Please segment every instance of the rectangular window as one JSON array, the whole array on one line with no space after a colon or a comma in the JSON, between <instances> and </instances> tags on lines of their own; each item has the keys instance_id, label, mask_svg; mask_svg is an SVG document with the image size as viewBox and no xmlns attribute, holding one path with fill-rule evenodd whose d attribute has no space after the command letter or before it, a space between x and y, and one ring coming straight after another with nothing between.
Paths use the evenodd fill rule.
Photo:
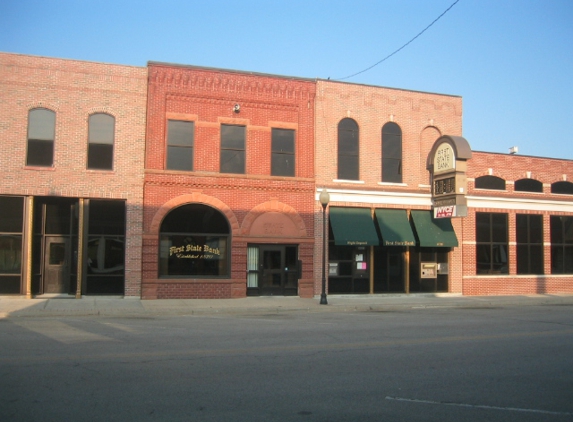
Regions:
<instances>
[{"instance_id":1,"label":"rectangular window","mask_svg":"<svg viewBox=\"0 0 573 422\"><path fill-rule=\"evenodd\" d=\"M295 176L295 131L286 129L278 129L272 128L272 146L271 169L271 175L276 176Z\"/></svg>"},{"instance_id":2,"label":"rectangular window","mask_svg":"<svg viewBox=\"0 0 573 422\"><path fill-rule=\"evenodd\" d=\"M563 216L550 216L550 223L551 249L551 274L573 274L573 217Z\"/></svg>"},{"instance_id":3,"label":"rectangular window","mask_svg":"<svg viewBox=\"0 0 573 422\"><path fill-rule=\"evenodd\" d=\"M476 261L477 265L476 274L509 274L508 255L508 221L507 214L499 213L477 213L476 214Z\"/></svg>"},{"instance_id":4,"label":"rectangular window","mask_svg":"<svg viewBox=\"0 0 573 422\"><path fill-rule=\"evenodd\" d=\"M194 122L184 121L169 120L167 130L167 153L166 168L172 170L193 171L194 143Z\"/></svg>"},{"instance_id":5,"label":"rectangular window","mask_svg":"<svg viewBox=\"0 0 573 422\"><path fill-rule=\"evenodd\" d=\"M28 118L28 143L26 164L30 166L42 166L49 167L53 166L54 152L55 124L55 113L50 110L39 108L30 110Z\"/></svg>"},{"instance_id":6,"label":"rectangular window","mask_svg":"<svg viewBox=\"0 0 573 422\"><path fill-rule=\"evenodd\" d=\"M24 201L22 197L14 197L0 196L0 294L16 294L20 293L22 261L23 220Z\"/></svg>"},{"instance_id":7,"label":"rectangular window","mask_svg":"<svg viewBox=\"0 0 573 422\"><path fill-rule=\"evenodd\" d=\"M543 234L543 216L539 215L516 214L516 221L517 265L517 274L544 274Z\"/></svg>"},{"instance_id":8,"label":"rectangular window","mask_svg":"<svg viewBox=\"0 0 573 422\"><path fill-rule=\"evenodd\" d=\"M88 169L113 170L113 154L115 123L115 119L110 115L102 113L99 113L89 116L88 131Z\"/></svg>"},{"instance_id":9,"label":"rectangular window","mask_svg":"<svg viewBox=\"0 0 573 422\"><path fill-rule=\"evenodd\" d=\"M245 126L227 125L221 125L221 142L220 173L228 173L245 174L245 148L246 130Z\"/></svg>"}]
</instances>

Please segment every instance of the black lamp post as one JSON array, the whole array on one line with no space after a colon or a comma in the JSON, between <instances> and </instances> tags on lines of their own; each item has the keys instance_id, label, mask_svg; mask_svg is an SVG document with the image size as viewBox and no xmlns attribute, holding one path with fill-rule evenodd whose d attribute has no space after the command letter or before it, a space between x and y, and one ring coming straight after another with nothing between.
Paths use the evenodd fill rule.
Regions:
<instances>
[{"instance_id":1,"label":"black lamp post","mask_svg":"<svg viewBox=\"0 0 573 422\"><path fill-rule=\"evenodd\" d=\"M322 206L323 212L323 229L322 238L323 242L322 249L322 291L320 299L320 304L323 305L329 304L327 303L326 288L326 277L325 273L326 269L326 209L330 200L330 196L326 189L323 189L320 194L319 199Z\"/></svg>"}]
</instances>

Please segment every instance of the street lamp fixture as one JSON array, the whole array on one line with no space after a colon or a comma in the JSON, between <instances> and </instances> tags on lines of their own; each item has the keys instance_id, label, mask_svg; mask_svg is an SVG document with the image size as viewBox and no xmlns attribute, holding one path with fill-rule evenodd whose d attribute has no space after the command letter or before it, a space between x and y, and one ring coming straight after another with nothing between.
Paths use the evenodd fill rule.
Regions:
<instances>
[{"instance_id":1,"label":"street lamp fixture","mask_svg":"<svg viewBox=\"0 0 573 422\"><path fill-rule=\"evenodd\" d=\"M330 195L324 187L320 194L319 199L322 206L323 212L323 225L322 242L323 240L322 249L322 291L320 299L320 304L324 305L328 304L327 300L326 291L326 231L326 209L330 200Z\"/></svg>"}]
</instances>

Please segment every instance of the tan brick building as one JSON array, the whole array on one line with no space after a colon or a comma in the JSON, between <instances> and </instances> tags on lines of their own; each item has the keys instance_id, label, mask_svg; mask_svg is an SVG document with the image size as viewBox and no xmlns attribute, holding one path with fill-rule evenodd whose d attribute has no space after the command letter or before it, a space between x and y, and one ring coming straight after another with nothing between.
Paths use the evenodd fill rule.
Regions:
<instances>
[{"instance_id":1,"label":"tan brick building","mask_svg":"<svg viewBox=\"0 0 573 422\"><path fill-rule=\"evenodd\" d=\"M142 298L226 298L250 295L289 295L312 296L314 229L314 106L315 82L310 80L215 69L157 63L150 63L145 184Z\"/></svg>"},{"instance_id":2,"label":"tan brick building","mask_svg":"<svg viewBox=\"0 0 573 422\"><path fill-rule=\"evenodd\" d=\"M113 294L139 297L141 274L141 240L147 68L0 53L0 141L3 153L0 158L0 294L12 293L30 296L40 294Z\"/></svg>"}]
</instances>

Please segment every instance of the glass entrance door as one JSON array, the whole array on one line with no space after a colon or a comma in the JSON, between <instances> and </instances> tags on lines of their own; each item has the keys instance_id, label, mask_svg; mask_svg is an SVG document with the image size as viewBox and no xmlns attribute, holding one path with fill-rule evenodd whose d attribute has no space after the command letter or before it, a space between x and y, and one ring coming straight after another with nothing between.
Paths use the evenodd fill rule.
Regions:
<instances>
[{"instance_id":1,"label":"glass entrance door","mask_svg":"<svg viewBox=\"0 0 573 422\"><path fill-rule=\"evenodd\" d=\"M247 293L250 295L298 295L298 282L299 264L297 258L297 246L273 245L259 245L248 247L248 266Z\"/></svg>"},{"instance_id":2,"label":"glass entrance door","mask_svg":"<svg viewBox=\"0 0 573 422\"><path fill-rule=\"evenodd\" d=\"M44 270L44 293L69 293L70 275L70 239L66 237L54 236L46 236L45 241Z\"/></svg>"}]
</instances>

